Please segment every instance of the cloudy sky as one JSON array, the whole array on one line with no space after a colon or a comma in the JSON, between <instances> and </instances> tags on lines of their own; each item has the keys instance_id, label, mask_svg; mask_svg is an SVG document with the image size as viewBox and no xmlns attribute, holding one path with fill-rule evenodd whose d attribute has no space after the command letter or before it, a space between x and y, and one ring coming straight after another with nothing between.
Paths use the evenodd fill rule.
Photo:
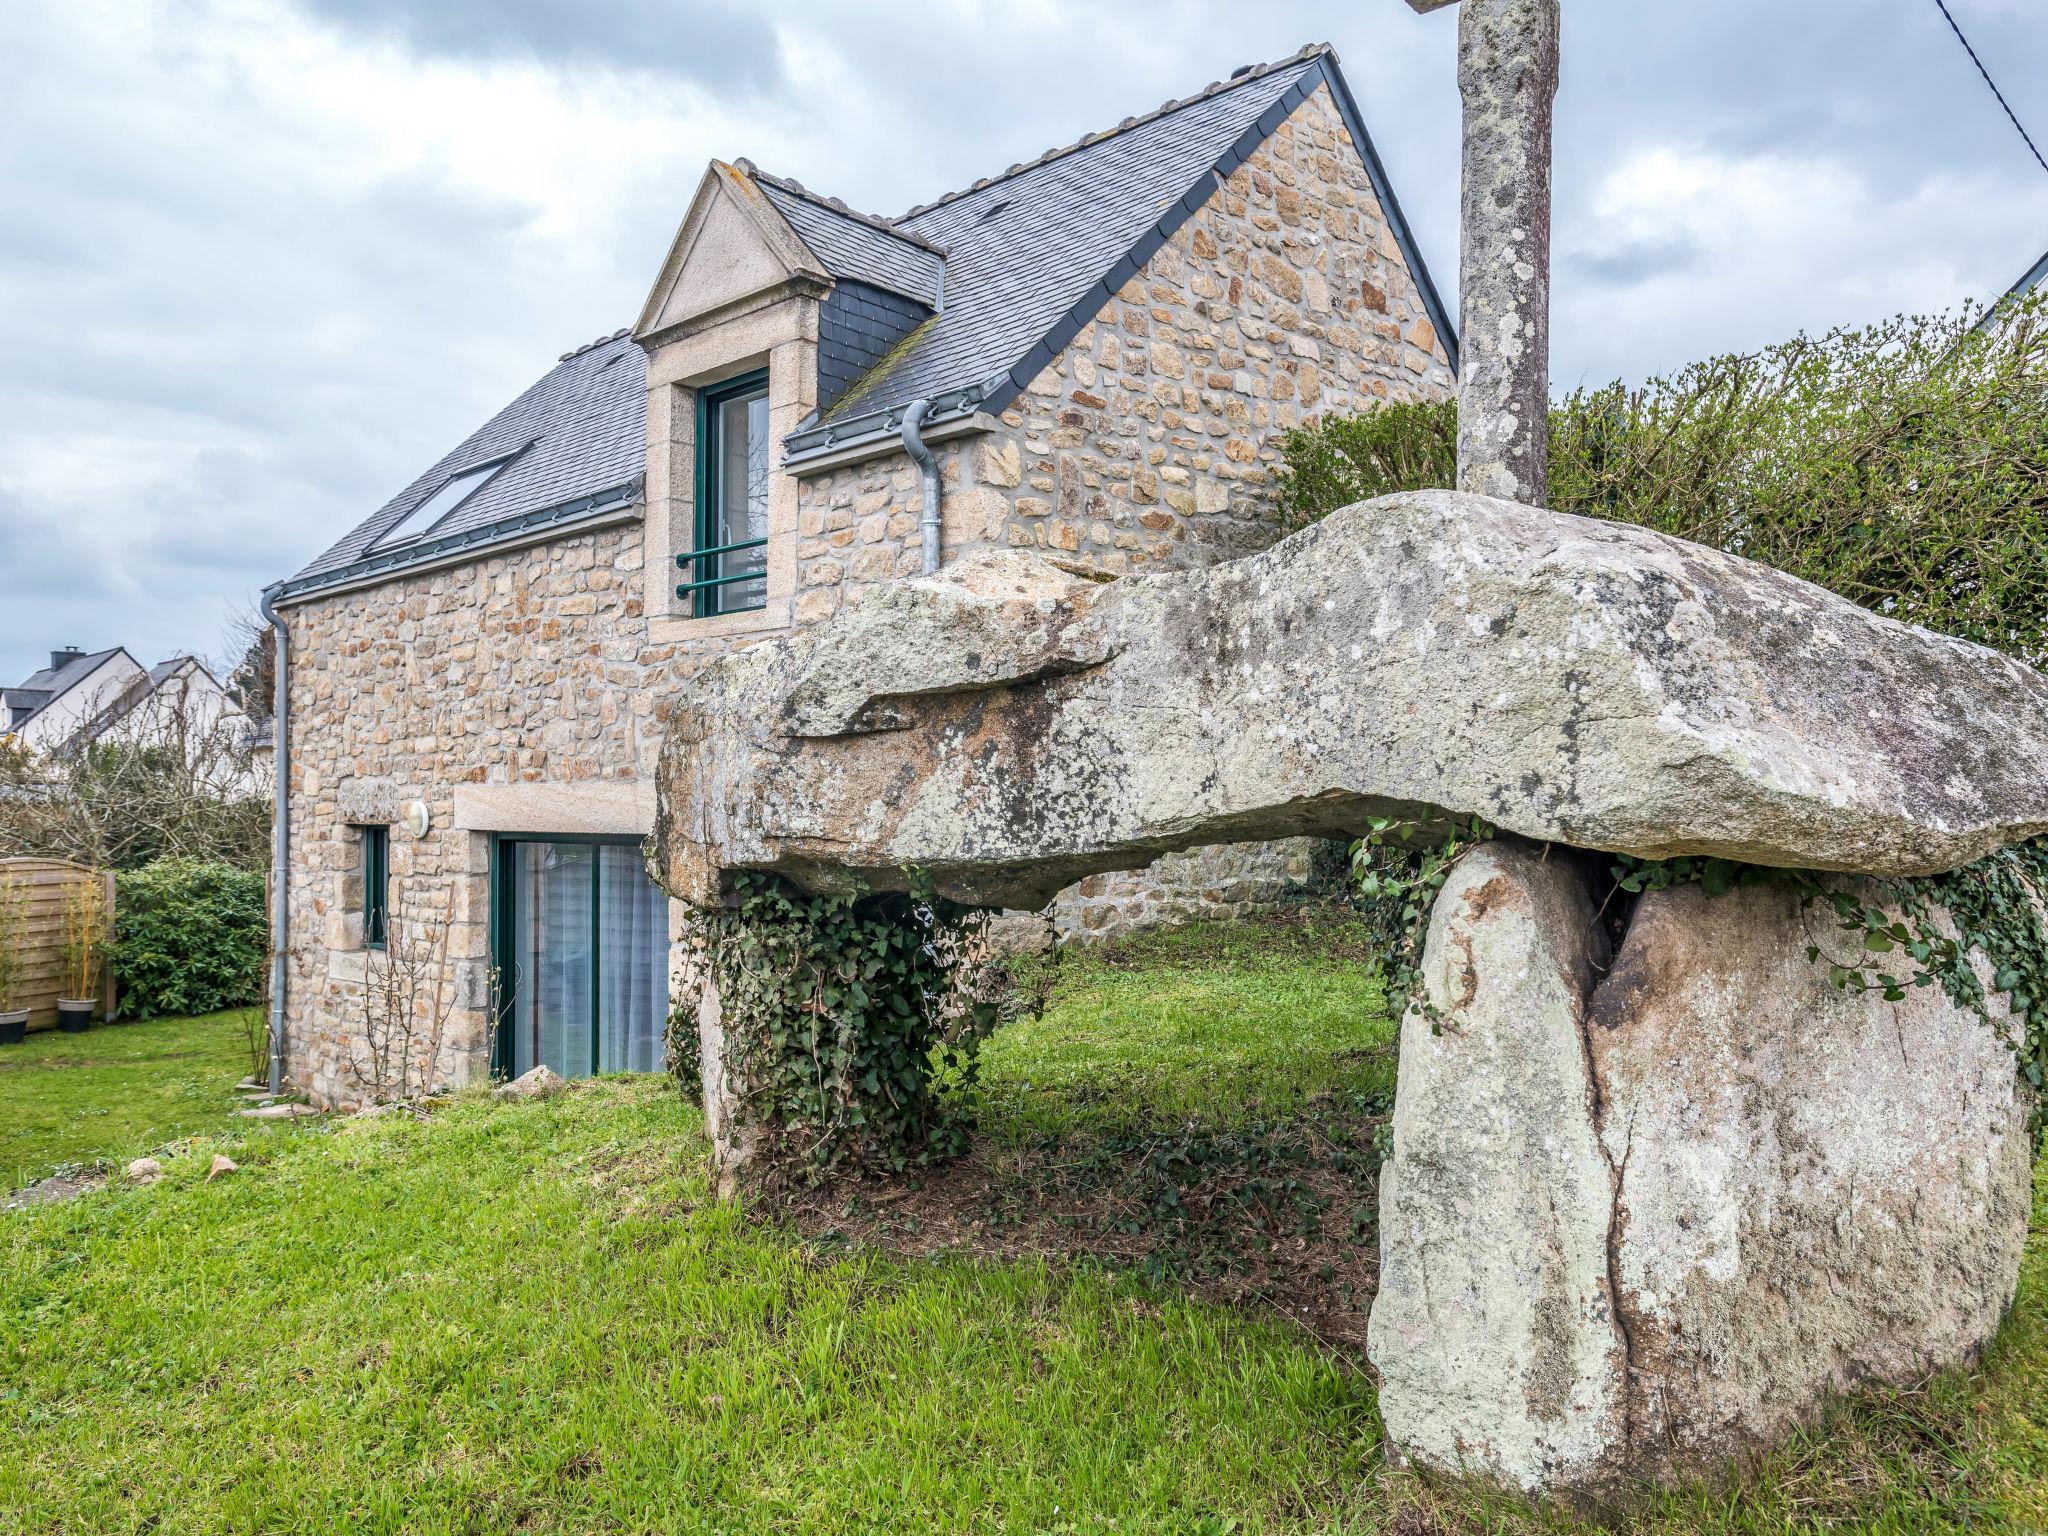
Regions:
<instances>
[{"instance_id":1,"label":"cloudy sky","mask_svg":"<svg viewBox=\"0 0 2048 1536\"><path fill-rule=\"evenodd\" d=\"M0 0L0 682L17 682L52 645L126 643L146 664L176 651L221 652L228 614L376 507L573 346L631 321L707 158L740 156L887 215L1311 40L1333 41L1441 286L1456 288L1457 123L1452 14L1417 19L1400 0L1001 0L933 4L776 0ZM1560 385L1653 372L1704 353L1996 294L2048 247L2048 184L1929 0L1568 0L1558 123L1554 377ZM2048 146L2048 7L2035 0L1949 0L2023 119Z\"/></svg>"}]
</instances>

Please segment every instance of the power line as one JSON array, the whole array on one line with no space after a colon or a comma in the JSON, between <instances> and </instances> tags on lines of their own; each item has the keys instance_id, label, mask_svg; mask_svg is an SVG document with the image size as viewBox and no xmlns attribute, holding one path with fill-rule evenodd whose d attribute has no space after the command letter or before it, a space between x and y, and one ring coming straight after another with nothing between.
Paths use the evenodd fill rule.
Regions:
<instances>
[{"instance_id":1,"label":"power line","mask_svg":"<svg viewBox=\"0 0 2048 1536\"><path fill-rule=\"evenodd\" d=\"M2004 96L1949 10L1945 0L1935 0L1945 19L2011 122L2042 169L2048 172L2048 159L2044 157Z\"/></svg>"}]
</instances>

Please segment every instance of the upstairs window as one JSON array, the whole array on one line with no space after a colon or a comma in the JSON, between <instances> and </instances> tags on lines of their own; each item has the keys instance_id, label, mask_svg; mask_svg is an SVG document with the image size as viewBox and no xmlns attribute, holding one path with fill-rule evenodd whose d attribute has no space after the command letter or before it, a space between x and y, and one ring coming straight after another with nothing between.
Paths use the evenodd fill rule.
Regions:
<instances>
[{"instance_id":1,"label":"upstairs window","mask_svg":"<svg viewBox=\"0 0 2048 1536\"><path fill-rule=\"evenodd\" d=\"M389 827L367 825L359 828L361 846L363 941L366 948L381 950L386 948L388 924Z\"/></svg>"},{"instance_id":2,"label":"upstairs window","mask_svg":"<svg viewBox=\"0 0 2048 1536\"><path fill-rule=\"evenodd\" d=\"M695 552L678 558L686 574L677 595L692 597L697 616L764 608L769 473L768 376L764 370L699 392L697 412L696 515Z\"/></svg>"},{"instance_id":3,"label":"upstairs window","mask_svg":"<svg viewBox=\"0 0 2048 1536\"><path fill-rule=\"evenodd\" d=\"M370 551L382 550L418 541L477 492L511 460L501 459L453 475L413 510L371 544Z\"/></svg>"}]
</instances>

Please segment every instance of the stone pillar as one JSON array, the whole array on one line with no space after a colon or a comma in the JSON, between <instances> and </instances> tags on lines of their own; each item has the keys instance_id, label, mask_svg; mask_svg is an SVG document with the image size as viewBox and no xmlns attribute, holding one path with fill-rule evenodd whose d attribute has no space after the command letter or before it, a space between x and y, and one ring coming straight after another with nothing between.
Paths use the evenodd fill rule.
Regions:
<instances>
[{"instance_id":1,"label":"stone pillar","mask_svg":"<svg viewBox=\"0 0 2048 1536\"><path fill-rule=\"evenodd\" d=\"M717 986L707 974L698 980L697 1022L705 1129L713 1151L719 1198L730 1198L736 1191L739 1170L749 1161L754 1151L755 1131L744 1118L744 1102L728 1051L721 1000Z\"/></svg>"},{"instance_id":2,"label":"stone pillar","mask_svg":"<svg viewBox=\"0 0 2048 1536\"><path fill-rule=\"evenodd\" d=\"M1559 0L1462 0L1459 22L1459 82L1463 108L1461 230L1458 488L1538 506L1547 502L1547 418L1553 101L1559 80ZM1438 10L1458 0L1408 0L1419 13Z\"/></svg>"},{"instance_id":3,"label":"stone pillar","mask_svg":"<svg viewBox=\"0 0 2048 1536\"><path fill-rule=\"evenodd\" d=\"M1432 911L1424 958L1424 994L1443 1016L1439 1026L1411 1008L1401 1032L1392 1156L1381 1168L1381 1284L1369 1318L1369 1354L1381 1373L1380 1406L1394 1452L1417 1462L1525 1491L1604 1479L1623 1436L1626 1350L1609 1305L1606 1260L1614 1180L1595 1124L1584 1053L1582 1007L1605 954L1585 884L1568 855L1547 863L1505 841L1479 847L1453 869Z\"/></svg>"},{"instance_id":4,"label":"stone pillar","mask_svg":"<svg viewBox=\"0 0 2048 1536\"><path fill-rule=\"evenodd\" d=\"M1539 506L1547 503L1548 349L1551 223L1552 108L1559 77L1559 0L1464 0L1460 13L1459 81L1463 107L1458 488Z\"/></svg>"},{"instance_id":5,"label":"stone pillar","mask_svg":"<svg viewBox=\"0 0 2048 1536\"><path fill-rule=\"evenodd\" d=\"M1643 896L1607 971L1576 855L1505 841L1479 848L1451 873L1432 913L1422 981L1439 1019L1411 1009L1403 1024L1392 1157L1382 1171L1382 1286L1368 1325L1389 1442L1398 1456L1530 1492L1608 1494L1627 1482L1718 1475L1815 1419L1828 1396L1872 1383L1906 1384L1976 1357L2013 1300L2031 1203L2028 1097L1998 1030L1933 987L1912 989L1902 1003L1833 988L1805 950L1839 937L1784 887L1748 887L1709 898L1695 885Z\"/></svg>"}]
</instances>

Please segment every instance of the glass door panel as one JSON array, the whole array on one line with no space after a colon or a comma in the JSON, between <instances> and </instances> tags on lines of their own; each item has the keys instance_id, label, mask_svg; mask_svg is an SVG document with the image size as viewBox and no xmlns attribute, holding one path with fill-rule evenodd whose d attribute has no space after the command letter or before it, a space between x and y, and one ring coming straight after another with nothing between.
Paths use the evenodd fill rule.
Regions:
<instances>
[{"instance_id":1,"label":"glass door panel","mask_svg":"<svg viewBox=\"0 0 2048 1536\"><path fill-rule=\"evenodd\" d=\"M499 844L500 926L495 951L507 991L505 1065L515 1077L542 1063L566 1079L601 1071L657 1071L664 1065L668 978L667 898L649 879L639 845L509 840Z\"/></svg>"},{"instance_id":2,"label":"glass door panel","mask_svg":"<svg viewBox=\"0 0 2048 1536\"><path fill-rule=\"evenodd\" d=\"M562 1077L587 1075L592 1068L593 988L594 846L562 843L513 843L512 949L507 980L512 988L513 1077L543 1063Z\"/></svg>"},{"instance_id":3,"label":"glass door panel","mask_svg":"<svg viewBox=\"0 0 2048 1536\"><path fill-rule=\"evenodd\" d=\"M598 921L600 1006L599 1071L657 1071L663 1064L663 1030L667 1005L668 935L665 897L649 878L638 846L605 846L600 848Z\"/></svg>"}]
</instances>

